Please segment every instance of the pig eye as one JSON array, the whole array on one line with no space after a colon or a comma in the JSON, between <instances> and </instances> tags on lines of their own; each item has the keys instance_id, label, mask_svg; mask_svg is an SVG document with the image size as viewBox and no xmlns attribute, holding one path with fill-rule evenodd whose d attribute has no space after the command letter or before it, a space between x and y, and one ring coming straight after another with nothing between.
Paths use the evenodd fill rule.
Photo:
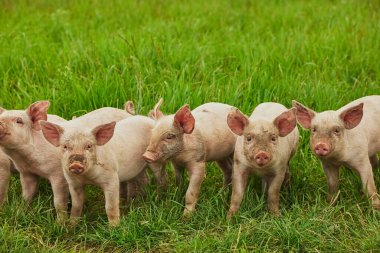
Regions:
<instances>
[{"instance_id":1,"label":"pig eye","mask_svg":"<svg viewBox=\"0 0 380 253\"><path fill-rule=\"evenodd\" d=\"M340 133L340 129L339 128L335 128L334 131L335 134L339 134Z\"/></svg>"},{"instance_id":2,"label":"pig eye","mask_svg":"<svg viewBox=\"0 0 380 253\"><path fill-rule=\"evenodd\" d=\"M68 149L68 146L67 145L63 145L63 149L66 150Z\"/></svg>"},{"instance_id":3,"label":"pig eye","mask_svg":"<svg viewBox=\"0 0 380 253\"><path fill-rule=\"evenodd\" d=\"M313 127L312 130L313 134L314 133L317 131L316 127Z\"/></svg>"},{"instance_id":4,"label":"pig eye","mask_svg":"<svg viewBox=\"0 0 380 253\"><path fill-rule=\"evenodd\" d=\"M88 150L92 148L92 146L93 145L89 144L87 145L86 146L87 151Z\"/></svg>"},{"instance_id":5,"label":"pig eye","mask_svg":"<svg viewBox=\"0 0 380 253\"><path fill-rule=\"evenodd\" d=\"M17 118L16 121L17 124L19 124L23 125L24 123L22 119L23 118Z\"/></svg>"},{"instance_id":6,"label":"pig eye","mask_svg":"<svg viewBox=\"0 0 380 253\"><path fill-rule=\"evenodd\" d=\"M176 136L173 134L168 134L166 137L166 139L171 140L175 138Z\"/></svg>"},{"instance_id":7,"label":"pig eye","mask_svg":"<svg viewBox=\"0 0 380 253\"><path fill-rule=\"evenodd\" d=\"M252 137L251 135L247 135L246 138L247 142L251 142L253 138Z\"/></svg>"},{"instance_id":8,"label":"pig eye","mask_svg":"<svg viewBox=\"0 0 380 253\"><path fill-rule=\"evenodd\" d=\"M276 142L277 141L277 137L276 136L272 136L271 139L272 142Z\"/></svg>"}]
</instances>

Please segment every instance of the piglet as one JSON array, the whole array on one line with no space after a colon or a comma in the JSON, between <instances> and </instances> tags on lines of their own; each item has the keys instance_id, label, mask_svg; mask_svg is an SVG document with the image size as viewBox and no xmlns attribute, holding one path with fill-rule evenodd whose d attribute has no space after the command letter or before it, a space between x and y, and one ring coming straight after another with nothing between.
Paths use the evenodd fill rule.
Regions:
<instances>
[{"instance_id":1,"label":"piglet","mask_svg":"<svg viewBox=\"0 0 380 253\"><path fill-rule=\"evenodd\" d=\"M24 200L30 202L35 194L37 189L39 177L45 178L49 180L52 187L54 198L54 204L58 217L58 222L63 222L66 214L68 197L68 187L62 171L61 162L62 155L59 148L53 147L43 136L39 123L40 120L46 120L53 123L67 122L65 120L55 115L46 114L50 104L48 101L38 101L29 106L25 111L19 110L6 110L0 107L0 145L3 149L4 153L12 159L17 169L20 173L20 177ZM91 112L73 120L79 124L84 124L89 126L122 119L131 116L126 110L106 107Z\"/></svg>"},{"instance_id":2,"label":"piglet","mask_svg":"<svg viewBox=\"0 0 380 253\"><path fill-rule=\"evenodd\" d=\"M37 191L38 177L42 177L49 180L54 194L54 204L58 217L58 221L63 221L66 212L68 195L68 188L60 166L60 154L58 149L54 148L45 140L40 129L39 120L46 120L58 123L66 120L54 115L48 115L47 111L50 105L48 101L39 101L30 105L25 111L19 110L6 110L0 107L0 144L5 154L11 158L19 171L23 194L25 201L30 202Z\"/></svg>"},{"instance_id":3,"label":"piglet","mask_svg":"<svg viewBox=\"0 0 380 253\"><path fill-rule=\"evenodd\" d=\"M276 103L263 103L257 106L249 118L243 114L237 109L233 109L228 115L227 122L231 130L239 136L236 141L234 157L234 166L232 178L232 195L230 208L228 214L228 219L237 212L240 206L247 183L249 175L254 172L263 178L263 188L267 190L268 200L268 208L270 212L276 215L280 215L279 206L279 199L280 189L284 179L289 180L289 162L295 153L298 145L299 135L296 125L295 108L289 110L283 105Z\"/></svg>"},{"instance_id":4,"label":"piglet","mask_svg":"<svg viewBox=\"0 0 380 253\"><path fill-rule=\"evenodd\" d=\"M44 136L53 145L60 148L62 153L62 165L65 177L69 185L70 193L72 198L71 223L75 224L82 211L84 194L84 185L91 184L101 187L104 192L105 196L105 205L106 211L110 225L118 225L120 216L119 207L119 182L124 182L145 176L140 173L145 173L146 161L141 157L149 143L151 130L155 122L147 117L139 116L134 116L123 120L100 125L94 128L87 128L70 122L63 124L55 124L44 121L40 122ZM162 168L162 164L154 164Z\"/></svg>"},{"instance_id":5,"label":"piglet","mask_svg":"<svg viewBox=\"0 0 380 253\"><path fill-rule=\"evenodd\" d=\"M205 167L207 161L216 161L224 173L224 184L227 185L231 182L232 164L232 160L236 136L230 131L226 122L226 117L232 106L219 103L207 103L198 107L191 112L188 104L181 107L174 115L164 116L160 109L162 102L162 98L156 105L153 111L149 112L149 116L156 119L156 124L153 130L149 146L144 154L144 158L149 163L153 162L171 160L174 164L177 185L181 183L183 170L186 166L189 176L189 185L186 194L186 203L184 211L184 216L188 216L195 210L195 206L199 196L200 188L205 176Z\"/></svg>"},{"instance_id":6,"label":"piglet","mask_svg":"<svg viewBox=\"0 0 380 253\"><path fill-rule=\"evenodd\" d=\"M373 209L380 210L380 202L377 193L372 168L375 168L378 164L377 152L380 152L380 96L368 96L356 100L348 104L336 111L326 111L318 113L308 108L297 101L293 101L293 105L297 110L297 121L303 128L311 130L310 142L311 150L320 160L327 178L328 190L328 201L334 201L338 191L339 177L339 167L345 166L350 168L357 172L360 176L364 190L372 201Z\"/></svg>"}]
</instances>

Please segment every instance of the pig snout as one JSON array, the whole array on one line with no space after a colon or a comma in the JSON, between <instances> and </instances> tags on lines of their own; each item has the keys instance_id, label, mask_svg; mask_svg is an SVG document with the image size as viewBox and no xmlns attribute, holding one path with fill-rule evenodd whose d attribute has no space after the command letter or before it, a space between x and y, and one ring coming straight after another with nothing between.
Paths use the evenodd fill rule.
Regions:
<instances>
[{"instance_id":1,"label":"pig snout","mask_svg":"<svg viewBox=\"0 0 380 253\"><path fill-rule=\"evenodd\" d=\"M326 143L325 143L319 142L321 143L317 143L314 147L314 153L319 156L325 156L329 154L330 152L330 148L328 144Z\"/></svg>"},{"instance_id":2,"label":"pig snout","mask_svg":"<svg viewBox=\"0 0 380 253\"><path fill-rule=\"evenodd\" d=\"M255 163L260 166L264 166L265 165L271 161L271 157L270 153L262 151L258 152L254 157Z\"/></svg>"},{"instance_id":3,"label":"pig snout","mask_svg":"<svg viewBox=\"0 0 380 253\"><path fill-rule=\"evenodd\" d=\"M85 160L85 159L84 155L80 154L74 154L70 156L69 159L70 163L77 162L83 163Z\"/></svg>"},{"instance_id":4,"label":"pig snout","mask_svg":"<svg viewBox=\"0 0 380 253\"><path fill-rule=\"evenodd\" d=\"M83 173L84 169L84 164L86 159L85 159L84 155L80 154L74 154L69 157L69 171L75 174L79 174Z\"/></svg>"},{"instance_id":5,"label":"pig snout","mask_svg":"<svg viewBox=\"0 0 380 253\"><path fill-rule=\"evenodd\" d=\"M75 163L70 164L69 169L69 171L75 174L79 174L83 173L84 169L84 165L83 164L78 162L73 162Z\"/></svg>"},{"instance_id":6,"label":"pig snout","mask_svg":"<svg viewBox=\"0 0 380 253\"><path fill-rule=\"evenodd\" d=\"M158 155L154 152L150 151L146 151L143 155L143 159L148 163L152 163L156 161L157 161Z\"/></svg>"}]
</instances>

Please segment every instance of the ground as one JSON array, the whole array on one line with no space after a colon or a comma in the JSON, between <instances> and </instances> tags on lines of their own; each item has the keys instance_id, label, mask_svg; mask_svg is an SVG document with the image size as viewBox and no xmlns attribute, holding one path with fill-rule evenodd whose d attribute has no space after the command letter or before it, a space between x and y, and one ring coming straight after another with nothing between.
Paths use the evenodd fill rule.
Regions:
<instances>
[{"instance_id":1,"label":"ground","mask_svg":"<svg viewBox=\"0 0 380 253\"><path fill-rule=\"evenodd\" d=\"M193 108L205 102L214 101L232 104L248 115L262 101L275 101L289 107L293 98L317 111L336 109L357 98L372 94L380 94L380 5L378 1L333 0L296 0L176 1L172 0L54 1L4 0L0 4L0 105L6 108L23 109L36 100L48 99L52 102L49 112L69 119L102 106L122 107L125 101L132 99L139 114L146 114L162 96L164 100L162 108L165 113L173 113L186 102ZM230 192L222 187L222 174L213 163L208 165L207 176L203 185L196 214L190 219L182 219L185 187L179 189L174 185L173 170L169 165L170 184L166 193L158 195L154 185L149 186L146 198L122 207L123 215L120 227L110 229L107 225L102 193L94 187L88 187L83 218L76 228L56 225L51 190L47 182L41 181L39 194L29 207L22 202L19 180L17 176L12 177L8 199L0 212L0 251L101 251L123 252L127 251L253 251L257 252L290 251L325 252L380 251L380 213L372 210L369 202L362 192L359 178L346 168L341 175L340 195L336 206L331 206L326 201L327 188L324 174L318 161L310 152L307 133L301 129L300 148L291 163L292 178L290 187L283 187L281 195L281 217L277 218L267 213L266 200L261 191L260 179L252 177L239 213L230 221L226 221ZM375 170L375 179L379 187L380 172Z\"/></svg>"}]
</instances>

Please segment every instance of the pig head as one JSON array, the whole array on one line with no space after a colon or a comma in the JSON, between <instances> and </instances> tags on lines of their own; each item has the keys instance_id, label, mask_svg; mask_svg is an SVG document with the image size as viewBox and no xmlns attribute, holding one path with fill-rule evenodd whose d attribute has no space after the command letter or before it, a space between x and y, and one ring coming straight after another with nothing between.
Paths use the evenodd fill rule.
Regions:
<instances>
[{"instance_id":1,"label":"pig head","mask_svg":"<svg viewBox=\"0 0 380 253\"><path fill-rule=\"evenodd\" d=\"M296 101L293 101L293 105L297 110L296 114L298 122L302 127L311 131L310 143L313 153L318 157L322 159L324 158L333 157L342 152L345 147L344 142L346 131L354 128L360 124L363 116L363 103L359 103L359 104L349 108L338 114L336 111L328 111L317 113Z\"/></svg>"},{"instance_id":2,"label":"pig head","mask_svg":"<svg viewBox=\"0 0 380 253\"><path fill-rule=\"evenodd\" d=\"M96 150L97 146L101 146L107 143L112 138L116 122L100 125L91 130L79 130L76 128L70 128L66 129L63 127L56 124L45 121L40 121L43 134L47 141L53 145L61 148L63 154L62 159L62 166L64 170L67 173L78 175L85 174L89 169L93 168L97 161Z\"/></svg>"},{"instance_id":3,"label":"pig head","mask_svg":"<svg viewBox=\"0 0 380 253\"><path fill-rule=\"evenodd\" d=\"M258 120L252 121L237 109L233 109L228 115L227 122L232 132L240 136L244 137L243 151L246 158L254 167L262 167L271 166L273 158L281 155L281 149L278 148L279 138L287 136L296 126L295 107L282 113L271 122L266 120Z\"/></svg>"},{"instance_id":4,"label":"pig head","mask_svg":"<svg viewBox=\"0 0 380 253\"><path fill-rule=\"evenodd\" d=\"M162 112L159 111L159 107L156 106L151 116L157 120L155 127L153 128L151 137L149 145L146 151L143 155L144 159L149 163L160 161L164 161L172 157L183 149L184 145L184 139L186 138L185 134L192 134L195 124L195 120L192 114L188 105L185 105L177 111L175 115L163 116Z\"/></svg>"}]
</instances>

